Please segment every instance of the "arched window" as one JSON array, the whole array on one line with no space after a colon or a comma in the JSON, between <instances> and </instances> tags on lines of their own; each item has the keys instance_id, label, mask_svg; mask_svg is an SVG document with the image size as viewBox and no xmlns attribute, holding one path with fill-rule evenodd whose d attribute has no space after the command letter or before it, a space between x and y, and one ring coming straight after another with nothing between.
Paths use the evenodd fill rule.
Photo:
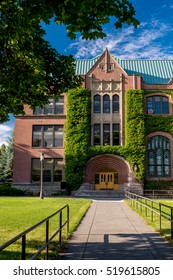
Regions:
<instances>
[{"instance_id":1,"label":"arched window","mask_svg":"<svg viewBox=\"0 0 173 280\"><path fill-rule=\"evenodd\" d=\"M147 97L147 113L152 114L169 114L169 102L168 97L164 96L158 96L154 95L156 96Z\"/></svg>"},{"instance_id":2,"label":"arched window","mask_svg":"<svg viewBox=\"0 0 173 280\"><path fill-rule=\"evenodd\" d=\"M94 98L94 113L100 113L101 111L101 102L100 95L95 95Z\"/></svg>"},{"instance_id":3,"label":"arched window","mask_svg":"<svg viewBox=\"0 0 173 280\"><path fill-rule=\"evenodd\" d=\"M154 136L148 140L148 145L147 149L148 155L148 176L151 177L170 177L171 175L171 170L170 151L170 140L167 138L163 136Z\"/></svg>"},{"instance_id":4,"label":"arched window","mask_svg":"<svg viewBox=\"0 0 173 280\"><path fill-rule=\"evenodd\" d=\"M117 95L113 95L113 101L112 105L113 109L112 112L115 113L119 113L119 96Z\"/></svg>"},{"instance_id":5,"label":"arched window","mask_svg":"<svg viewBox=\"0 0 173 280\"><path fill-rule=\"evenodd\" d=\"M103 98L103 113L110 113L110 96L108 95L104 95Z\"/></svg>"}]
</instances>

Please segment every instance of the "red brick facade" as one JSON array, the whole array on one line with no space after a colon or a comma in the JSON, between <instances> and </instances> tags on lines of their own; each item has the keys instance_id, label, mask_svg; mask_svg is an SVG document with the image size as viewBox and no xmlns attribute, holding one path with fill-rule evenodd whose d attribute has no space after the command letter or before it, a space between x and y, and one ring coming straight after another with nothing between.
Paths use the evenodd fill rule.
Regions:
<instances>
[{"instance_id":1,"label":"red brick facade","mask_svg":"<svg viewBox=\"0 0 173 280\"><path fill-rule=\"evenodd\" d=\"M98 123L102 125L106 123L111 125L115 123L120 124L120 145L124 145L125 141L125 92L130 89L158 90L168 90L173 89L173 83L172 79L169 84L146 84L140 74L134 74L128 75L126 71L121 67L113 56L106 50L88 72L84 76L84 87L91 89L92 93L92 97L99 93L102 99L105 94L109 95L111 102L114 94L118 95L120 102L120 108L119 113L115 114L111 112L108 114L95 114L92 110L92 126ZM16 117L15 125L14 148L14 158L13 179L13 183L17 185L28 184L32 184L32 158L39 158L39 153L44 152L46 158L63 158L62 176L62 180L65 181L65 177L64 170L65 166L64 147L57 147L41 148L32 146L32 141L33 125L53 125L64 125L64 142L65 140L66 103L66 97L64 94L64 115L33 115L33 112L27 105L25 109L26 116L22 117L20 116ZM132 167L123 159L117 156L107 155L103 155L94 158L89 161L86 167L85 174L85 182L93 183L95 172L100 169L104 170L111 169L115 169L119 175L119 184L129 184L129 174L133 172ZM162 132L156 132L152 135L148 135L147 140L150 136L157 135L162 135L169 138L171 145L171 167L173 163L173 146L172 135ZM165 93L169 100L169 115L172 115L172 102L171 95ZM151 92L146 96L151 96L158 95L158 93ZM172 174L164 180L172 180ZM147 114L146 102L146 98L145 101L145 110ZM92 100L92 109L93 107L93 98ZM91 145L93 145L92 140L91 141Z\"/></svg>"}]
</instances>

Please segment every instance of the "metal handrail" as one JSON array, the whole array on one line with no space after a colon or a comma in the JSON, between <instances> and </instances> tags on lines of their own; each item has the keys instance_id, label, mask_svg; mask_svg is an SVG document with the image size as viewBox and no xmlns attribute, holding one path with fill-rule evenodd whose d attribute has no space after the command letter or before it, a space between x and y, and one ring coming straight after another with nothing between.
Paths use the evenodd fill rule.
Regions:
<instances>
[{"instance_id":1,"label":"metal handrail","mask_svg":"<svg viewBox=\"0 0 173 280\"><path fill-rule=\"evenodd\" d=\"M148 189L144 189L144 194L147 198L149 196L153 198L154 198L158 197L157 198L161 197L162 199L162 197L167 198L173 197L173 189L153 189L155 190Z\"/></svg>"},{"instance_id":2,"label":"metal handrail","mask_svg":"<svg viewBox=\"0 0 173 280\"><path fill-rule=\"evenodd\" d=\"M37 228L41 225L46 222L46 243L44 243L40 249L31 257L32 260L36 258L45 248L46 250L46 259L48 259L48 256L49 252L48 247L50 243L59 232L59 242L61 245L62 239L62 230L65 225L67 225L67 233L69 233L69 206L67 203L65 206L58 210L54 213L24 231L17 235L0 246L0 251L4 250L6 248L14 243L18 240L22 238L22 246L21 259L24 260L26 259L26 235L32 231ZM60 221L58 230L50 237L49 236L49 220L57 214L60 214ZM62 225L62 211L66 208L67 210L67 216L66 220Z\"/></svg>"},{"instance_id":3,"label":"metal handrail","mask_svg":"<svg viewBox=\"0 0 173 280\"><path fill-rule=\"evenodd\" d=\"M153 212L159 215L159 218L160 232L162 229L161 219L162 217L166 219L171 222L170 223L171 239L173 239L173 207L153 200L128 191L125 191L125 197L127 197L131 202L131 206L133 201L134 203L135 201L135 207L137 208L139 203L140 206L141 204L141 213L142 211L142 206L146 207L145 208L145 214L147 217L147 210L148 208L151 212L151 220L153 223ZM166 207L166 208L170 209L170 214L169 214L164 211L163 211L162 207ZM154 209L154 204L158 205L158 211L155 207ZM150 201L151 203L151 205L149 205L145 202ZM141 198L141 202L140 200Z\"/></svg>"}]
</instances>

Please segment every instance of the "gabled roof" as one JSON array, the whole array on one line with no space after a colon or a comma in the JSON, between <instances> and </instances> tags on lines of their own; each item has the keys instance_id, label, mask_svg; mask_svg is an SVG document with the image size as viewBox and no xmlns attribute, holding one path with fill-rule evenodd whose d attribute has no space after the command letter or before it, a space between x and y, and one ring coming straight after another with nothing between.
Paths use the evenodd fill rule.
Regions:
<instances>
[{"instance_id":1,"label":"gabled roof","mask_svg":"<svg viewBox=\"0 0 173 280\"><path fill-rule=\"evenodd\" d=\"M165 84L169 83L173 76L173 60L122 60L115 57L114 57L118 63L124 70L128 75L136 74L142 76L143 79L145 83L150 84ZM101 56L98 56L92 59L88 59L76 60L76 74L79 75L85 75L92 68L99 58Z\"/></svg>"},{"instance_id":2,"label":"gabled roof","mask_svg":"<svg viewBox=\"0 0 173 280\"><path fill-rule=\"evenodd\" d=\"M76 60L76 75L86 75L88 71L92 68L99 58L101 56L97 56L97 57L90 59L86 59Z\"/></svg>"}]
</instances>

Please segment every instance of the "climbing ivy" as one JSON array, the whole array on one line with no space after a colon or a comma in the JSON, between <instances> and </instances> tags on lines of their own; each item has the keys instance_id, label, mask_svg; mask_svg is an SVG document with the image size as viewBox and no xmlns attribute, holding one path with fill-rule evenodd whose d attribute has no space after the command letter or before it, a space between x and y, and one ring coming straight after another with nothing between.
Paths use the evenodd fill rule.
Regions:
<instances>
[{"instance_id":1,"label":"climbing ivy","mask_svg":"<svg viewBox=\"0 0 173 280\"><path fill-rule=\"evenodd\" d=\"M67 100L67 110L66 133L66 144L65 148L66 166L66 179L73 189L77 189L83 181L84 170L89 159L98 155L107 154L112 154L121 156L129 162L132 168L137 164L136 178L143 181L145 177L146 161L146 136L155 131L161 131L173 134L173 116L163 116L145 115L145 103L144 101L145 95L150 94L157 91L132 90L128 90L125 95L125 106L126 110L125 121L125 146L90 146L91 132L91 94L89 90L85 89L76 89L68 91ZM173 95L173 91L161 91L158 93L169 94Z\"/></svg>"},{"instance_id":2,"label":"climbing ivy","mask_svg":"<svg viewBox=\"0 0 173 280\"><path fill-rule=\"evenodd\" d=\"M127 150L128 151L127 156L127 158L129 162L132 167L136 165L137 167L136 177L139 179L144 179L145 173L145 160L146 156L145 137L146 132L145 123L144 100L144 91L142 90L130 90L126 92L126 100L125 98L126 105L125 128L125 133L126 137L125 141Z\"/></svg>"},{"instance_id":3,"label":"climbing ivy","mask_svg":"<svg viewBox=\"0 0 173 280\"><path fill-rule=\"evenodd\" d=\"M88 158L90 146L91 132L91 95L89 89L84 89L78 88L80 89L74 89L69 91L67 95L67 109L66 130L66 134L65 155L66 165L65 176L67 181L73 190L74 189L78 188L81 184L83 180L84 169Z\"/></svg>"},{"instance_id":4,"label":"climbing ivy","mask_svg":"<svg viewBox=\"0 0 173 280\"><path fill-rule=\"evenodd\" d=\"M147 115L146 118L146 135L148 135L153 132L158 131L166 132L172 134L173 134L173 117L171 116L157 116L151 115L153 116Z\"/></svg>"}]
</instances>

